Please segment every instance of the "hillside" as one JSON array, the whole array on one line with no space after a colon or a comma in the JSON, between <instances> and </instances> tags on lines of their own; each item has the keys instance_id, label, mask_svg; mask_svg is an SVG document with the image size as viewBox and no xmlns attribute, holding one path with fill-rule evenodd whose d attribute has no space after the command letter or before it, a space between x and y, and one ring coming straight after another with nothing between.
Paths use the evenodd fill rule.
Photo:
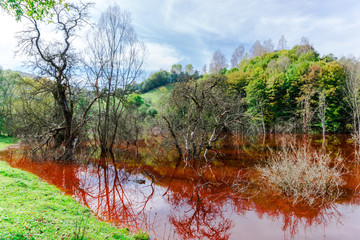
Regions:
<instances>
[{"instance_id":1,"label":"hillside","mask_svg":"<svg viewBox=\"0 0 360 240\"><path fill-rule=\"evenodd\" d=\"M164 86L159 87L142 94L142 96L146 102L149 102L151 106L155 107L156 108L160 102L160 101L164 96L168 96L168 95L174 87L175 83L171 83Z\"/></svg>"}]
</instances>

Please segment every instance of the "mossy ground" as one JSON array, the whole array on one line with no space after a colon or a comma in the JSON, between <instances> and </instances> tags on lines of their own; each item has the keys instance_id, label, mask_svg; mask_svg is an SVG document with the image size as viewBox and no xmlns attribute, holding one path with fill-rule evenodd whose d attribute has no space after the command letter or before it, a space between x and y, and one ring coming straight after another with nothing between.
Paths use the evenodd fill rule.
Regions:
<instances>
[{"instance_id":1,"label":"mossy ground","mask_svg":"<svg viewBox=\"0 0 360 240\"><path fill-rule=\"evenodd\" d=\"M136 235L129 235L128 230L124 229L121 230L112 225L99 220L85 207L81 205L72 198L64 195L57 188L42 181L36 176L18 169L11 168L7 163L0 161L0 239L95 239L148 239L148 235L140 232ZM9 139L1 138L0 150L2 150L10 144L14 142Z\"/></svg>"}]
</instances>

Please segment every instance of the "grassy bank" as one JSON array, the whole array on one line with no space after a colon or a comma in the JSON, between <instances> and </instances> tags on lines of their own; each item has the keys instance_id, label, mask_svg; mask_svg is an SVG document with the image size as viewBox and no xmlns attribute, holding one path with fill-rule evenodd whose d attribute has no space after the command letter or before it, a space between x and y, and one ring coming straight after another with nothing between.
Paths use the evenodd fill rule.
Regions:
<instances>
[{"instance_id":1,"label":"grassy bank","mask_svg":"<svg viewBox=\"0 0 360 240\"><path fill-rule=\"evenodd\" d=\"M148 239L147 234L139 233L136 235L130 235L126 229L121 230L107 223L102 222L95 217L86 207L82 206L70 197L62 194L57 188L42 181L36 176L18 169L11 168L7 163L0 161L0 239L86 239ZM8 139L1 138L0 149L4 149L12 142Z\"/></svg>"},{"instance_id":2,"label":"grassy bank","mask_svg":"<svg viewBox=\"0 0 360 240\"><path fill-rule=\"evenodd\" d=\"M15 138L3 136L0 135L0 151L5 149L7 147L11 145L12 144L16 143L18 140L19 139Z\"/></svg>"}]
</instances>

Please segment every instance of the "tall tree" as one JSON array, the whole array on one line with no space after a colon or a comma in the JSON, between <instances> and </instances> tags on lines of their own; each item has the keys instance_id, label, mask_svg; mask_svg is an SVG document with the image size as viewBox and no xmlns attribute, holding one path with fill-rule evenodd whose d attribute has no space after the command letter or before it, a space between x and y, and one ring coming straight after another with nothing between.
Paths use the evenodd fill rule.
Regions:
<instances>
[{"instance_id":1,"label":"tall tree","mask_svg":"<svg viewBox=\"0 0 360 240\"><path fill-rule=\"evenodd\" d=\"M182 72L182 65L180 64L173 64L171 68L170 73L174 73L179 74Z\"/></svg>"},{"instance_id":2,"label":"tall tree","mask_svg":"<svg viewBox=\"0 0 360 240\"><path fill-rule=\"evenodd\" d=\"M241 43L234 51L231 58L231 67L233 68L237 67L241 60L244 54L245 50L243 45Z\"/></svg>"},{"instance_id":3,"label":"tall tree","mask_svg":"<svg viewBox=\"0 0 360 240\"><path fill-rule=\"evenodd\" d=\"M187 64L185 68L185 73L189 75L193 74L194 72L194 68L192 64Z\"/></svg>"},{"instance_id":4,"label":"tall tree","mask_svg":"<svg viewBox=\"0 0 360 240\"><path fill-rule=\"evenodd\" d=\"M263 40L263 44L258 40L253 44L251 50L250 50L252 57L261 57L263 54L268 53L274 51L274 44L273 44L271 39L269 39L264 41Z\"/></svg>"},{"instance_id":5,"label":"tall tree","mask_svg":"<svg viewBox=\"0 0 360 240\"><path fill-rule=\"evenodd\" d=\"M94 76L96 76L99 69L101 69L99 80L99 89L94 89L101 92L101 100L97 105L97 121L96 134L100 143L102 153L112 152L118 130L122 127L120 124L126 108L128 95L132 92L131 84L141 75L145 54L145 46L138 40L131 21L130 12L122 11L117 4L108 8L102 15L89 40L89 48L91 52L92 65L90 64Z\"/></svg>"},{"instance_id":6,"label":"tall tree","mask_svg":"<svg viewBox=\"0 0 360 240\"><path fill-rule=\"evenodd\" d=\"M323 139L325 139L326 127L326 112L327 106L325 90L323 90L319 93L318 110L318 116L320 120L320 123L322 130ZM324 145L324 142L323 143Z\"/></svg>"},{"instance_id":7,"label":"tall tree","mask_svg":"<svg viewBox=\"0 0 360 240\"><path fill-rule=\"evenodd\" d=\"M277 50L283 50L287 49L287 40L286 40L284 35L282 35L279 40L277 48Z\"/></svg>"},{"instance_id":8,"label":"tall tree","mask_svg":"<svg viewBox=\"0 0 360 240\"><path fill-rule=\"evenodd\" d=\"M262 45L260 41L258 39L252 46L251 50L250 50L252 58L253 57L260 57L265 53Z\"/></svg>"},{"instance_id":9,"label":"tall tree","mask_svg":"<svg viewBox=\"0 0 360 240\"><path fill-rule=\"evenodd\" d=\"M359 97L360 89L360 64L358 60L353 57L348 58L342 58L340 61L344 68L345 72L345 82L343 90L345 96L345 100L352 112L351 114L353 122L353 129L356 134L360 134L360 95Z\"/></svg>"},{"instance_id":10,"label":"tall tree","mask_svg":"<svg viewBox=\"0 0 360 240\"><path fill-rule=\"evenodd\" d=\"M304 37L301 37L300 43L298 48L297 49L296 53L300 55L300 54L309 52L310 51L313 49L308 37L302 36Z\"/></svg>"},{"instance_id":11,"label":"tall tree","mask_svg":"<svg viewBox=\"0 0 360 240\"><path fill-rule=\"evenodd\" d=\"M248 113L253 123L262 125L261 126L262 131L265 135L266 131L266 116L269 99L267 90L266 85L266 75L262 74L264 75L259 75L259 77L250 82L246 87L246 98L248 106Z\"/></svg>"},{"instance_id":12,"label":"tall tree","mask_svg":"<svg viewBox=\"0 0 360 240\"><path fill-rule=\"evenodd\" d=\"M79 83L74 78L79 61L79 55L73 47L73 40L78 37L77 32L87 23L88 17L88 11L92 4L71 4L67 6L63 6L59 5L52 8L50 14L54 15L54 20L45 26L52 29L56 37L51 39L46 39L46 36L42 34L45 27L33 17L27 17L30 23L29 27L18 34L19 42L19 50L23 52L29 59L31 65L37 70L37 74L52 80L53 85L50 89L57 104L59 112L59 116L64 122L59 126L55 126L55 129L62 129L64 133L62 141L65 143L65 150L59 159L64 160L72 160L79 133L86 121L89 108L86 108L81 117L76 114L76 103L79 97L80 90ZM96 98L90 103L93 104ZM54 129L49 129L50 133Z\"/></svg>"},{"instance_id":13,"label":"tall tree","mask_svg":"<svg viewBox=\"0 0 360 240\"><path fill-rule=\"evenodd\" d=\"M300 45L310 45L310 42L308 37L304 36L302 36L300 40Z\"/></svg>"},{"instance_id":14,"label":"tall tree","mask_svg":"<svg viewBox=\"0 0 360 240\"><path fill-rule=\"evenodd\" d=\"M207 74L207 65L205 64L202 69L202 74Z\"/></svg>"},{"instance_id":15,"label":"tall tree","mask_svg":"<svg viewBox=\"0 0 360 240\"><path fill-rule=\"evenodd\" d=\"M268 40L264 40L263 45L264 53L266 53L273 52L274 50L274 45L271 39L269 38Z\"/></svg>"},{"instance_id":16,"label":"tall tree","mask_svg":"<svg viewBox=\"0 0 360 240\"><path fill-rule=\"evenodd\" d=\"M230 125L239 118L239 114L235 109L234 104L237 102L224 92L228 89L226 83L226 76L219 74L212 74L207 78L200 81L191 80L187 82L181 82L176 84L170 96L169 104L166 111L163 114L163 118L179 154L184 158L185 162L199 158L202 152L206 160L209 160L209 152L213 147L214 143L218 140L220 134L224 128L230 129Z\"/></svg>"},{"instance_id":17,"label":"tall tree","mask_svg":"<svg viewBox=\"0 0 360 240\"><path fill-rule=\"evenodd\" d=\"M227 67L227 61L225 56L220 50L216 50L213 55L213 56L211 60L209 69L210 73L216 73L220 71L222 69Z\"/></svg>"}]
</instances>

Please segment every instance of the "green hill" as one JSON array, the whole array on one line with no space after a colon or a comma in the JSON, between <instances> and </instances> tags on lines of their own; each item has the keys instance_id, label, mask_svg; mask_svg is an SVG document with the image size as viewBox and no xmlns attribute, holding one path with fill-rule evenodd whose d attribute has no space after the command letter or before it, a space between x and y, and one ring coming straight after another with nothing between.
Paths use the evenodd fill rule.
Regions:
<instances>
[{"instance_id":1,"label":"green hill","mask_svg":"<svg viewBox=\"0 0 360 240\"><path fill-rule=\"evenodd\" d=\"M174 83L171 83L164 86L162 86L147 92L143 94L142 95L145 101L150 102L150 105L154 106L152 107L157 107L157 106L160 102L161 99L166 96L171 92L174 87Z\"/></svg>"}]
</instances>

